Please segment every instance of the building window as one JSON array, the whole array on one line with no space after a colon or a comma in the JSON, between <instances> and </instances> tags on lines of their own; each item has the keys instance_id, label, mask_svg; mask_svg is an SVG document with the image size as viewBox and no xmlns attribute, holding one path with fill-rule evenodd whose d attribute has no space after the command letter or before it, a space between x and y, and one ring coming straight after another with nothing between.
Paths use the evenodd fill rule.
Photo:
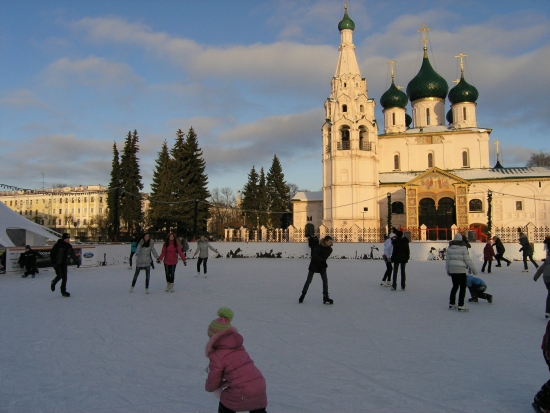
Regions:
<instances>
[{"instance_id":1,"label":"building window","mask_svg":"<svg viewBox=\"0 0 550 413\"><path fill-rule=\"evenodd\" d=\"M430 125L430 110L428 107L426 110L426 124L429 125Z\"/></svg>"},{"instance_id":2,"label":"building window","mask_svg":"<svg viewBox=\"0 0 550 413\"><path fill-rule=\"evenodd\" d=\"M67 197L65 200L65 203L68 203L69 201L69 200Z\"/></svg>"},{"instance_id":3,"label":"building window","mask_svg":"<svg viewBox=\"0 0 550 413\"><path fill-rule=\"evenodd\" d=\"M434 167L433 166L433 153L428 153L428 168Z\"/></svg>"},{"instance_id":4,"label":"building window","mask_svg":"<svg viewBox=\"0 0 550 413\"><path fill-rule=\"evenodd\" d=\"M339 148L337 149L344 150L349 150L350 148L350 131L348 126L344 126L341 130L341 141L339 144Z\"/></svg>"},{"instance_id":5,"label":"building window","mask_svg":"<svg viewBox=\"0 0 550 413\"><path fill-rule=\"evenodd\" d=\"M395 113L392 113L392 126L395 126Z\"/></svg>"},{"instance_id":6,"label":"building window","mask_svg":"<svg viewBox=\"0 0 550 413\"><path fill-rule=\"evenodd\" d=\"M463 151L462 154L462 166L465 167L469 167L469 161L468 152L467 151Z\"/></svg>"},{"instance_id":7,"label":"building window","mask_svg":"<svg viewBox=\"0 0 550 413\"><path fill-rule=\"evenodd\" d=\"M521 201L516 201L516 210L518 211L522 211L523 209L523 202Z\"/></svg>"},{"instance_id":8,"label":"building window","mask_svg":"<svg viewBox=\"0 0 550 413\"><path fill-rule=\"evenodd\" d=\"M94 197L91 197L91 202L94 202Z\"/></svg>"},{"instance_id":9,"label":"building window","mask_svg":"<svg viewBox=\"0 0 550 413\"><path fill-rule=\"evenodd\" d=\"M469 203L469 211L472 212L482 212L482 201L479 199L471 199Z\"/></svg>"},{"instance_id":10,"label":"building window","mask_svg":"<svg viewBox=\"0 0 550 413\"><path fill-rule=\"evenodd\" d=\"M362 105L360 105L360 113L364 113L364 106Z\"/></svg>"},{"instance_id":11,"label":"building window","mask_svg":"<svg viewBox=\"0 0 550 413\"><path fill-rule=\"evenodd\" d=\"M90 213L93 213L94 211L94 209L92 208L90 208Z\"/></svg>"},{"instance_id":12,"label":"building window","mask_svg":"<svg viewBox=\"0 0 550 413\"><path fill-rule=\"evenodd\" d=\"M466 120L467 120L467 111L466 107L463 107L463 119Z\"/></svg>"},{"instance_id":13,"label":"building window","mask_svg":"<svg viewBox=\"0 0 550 413\"><path fill-rule=\"evenodd\" d=\"M342 110L345 114L347 111L347 105L343 104L345 105L342 105Z\"/></svg>"},{"instance_id":14,"label":"building window","mask_svg":"<svg viewBox=\"0 0 550 413\"><path fill-rule=\"evenodd\" d=\"M87 225L87 222L85 218L83 221L83 225Z\"/></svg>"},{"instance_id":15,"label":"building window","mask_svg":"<svg viewBox=\"0 0 550 413\"><path fill-rule=\"evenodd\" d=\"M12 202L14 201L10 200L10 206L12 206ZM540 187L540 183L539 181L539 185Z\"/></svg>"},{"instance_id":16,"label":"building window","mask_svg":"<svg viewBox=\"0 0 550 413\"><path fill-rule=\"evenodd\" d=\"M102 208L99 208L99 212L101 215L102 211Z\"/></svg>"},{"instance_id":17,"label":"building window","mask_svg":"<svg viewBox=\"0 0 550 413\"><path fill-rule=\"evenodd\" d=\"M392 202L391 207L392 214L404 214L404 204L401 202Z\"/></svg>"},{"instance_id":18,"label":"building window","mask_svg":"<svg viewBox=\"0 0 550 413\"><path fill-rule=\"evenodd\" d=\"M99 203L102 203L103 202L103 198L101 197L99 197Z\"/></svg>"},{"instance_id":19,"label":"building window","mask_svg":"<svg viewBox=\"0 0 550 413\"><path fill-rule=\"evenodd\" d=\"M400 162L399 155L397 154L395 155L394 156L394 170L400 170Z\"/></svg>"},{"instance_id":20,"label":"building window","mask_svg":"<svg viewBox=\"0 0 550 413\"><path fill-rule=\"evenodd\" d=\"M84 198L84 202L87 202L87 198L85 196Z\"/></svg>"}]
</instances>

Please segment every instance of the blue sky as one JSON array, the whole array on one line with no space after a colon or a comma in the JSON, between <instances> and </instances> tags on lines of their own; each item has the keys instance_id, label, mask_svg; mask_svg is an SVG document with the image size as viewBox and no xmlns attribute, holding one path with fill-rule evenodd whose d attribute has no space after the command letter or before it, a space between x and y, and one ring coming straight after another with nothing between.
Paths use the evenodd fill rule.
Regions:
<instances>
[{"instance_id":1,"label":"blue sky","mask_svg":"<svg viewBox=\"0 0 550 413\"><path fill-rule=\"evenodd\" d=\"M148 190L158 150L165 139L171 148L177 129L195 128L206 161L210 188L243 188L252 165L269 169L274 153L280 158L286 181L297 184L300 189L320 190L322 184L321 129L324 119L323 103L328 96L337 60L340 37L337 26L343 15L343 0L287 1L270 0L244 1L81 0L77 1L0 0L0 183L27 188L42 188L42 172L46 188L54 184L85 185L108 184L113 141L121 148L127 131L137 129L140 139L140 156L144 186ZM430 61L450 85L459 76L458 53L466 54L466 80L478 88L478 126L493 129L491 139L501 141L504 166L523 166L532 152L550 151L550 83L547 76L550 65L550 1L370 1L348 0L349 14L355 23L354 40L359 67L368 84L368 96L377 101L390 84L387 61L397 60L396 83L405 87L419 69L422 47L417 29L425 22L430 28ZM380 104L376 105L376 116L383 125Z\"/></svg>"}]
</instances>

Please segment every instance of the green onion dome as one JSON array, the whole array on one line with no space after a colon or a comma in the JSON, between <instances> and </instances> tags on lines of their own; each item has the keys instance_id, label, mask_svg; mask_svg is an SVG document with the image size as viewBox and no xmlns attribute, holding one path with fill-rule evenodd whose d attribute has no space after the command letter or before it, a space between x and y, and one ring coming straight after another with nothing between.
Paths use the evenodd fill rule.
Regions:
<instances>
[{"instance_id":1,"label":"green onion dome","mask_svg":"<svg viewBox=\"0 0 550 413\"><path fill-rule=\"evenodd\" d=\"M449 110L446 115L446 119L449 124L452 124L453 122L453 116L452 109L449 109Z\"/></svg>"},{"instance_id":2,"label":"green onion dome","mask_svg":"<svg viewBox=\"0 0 550 413\"><path fill-rule=\"evenodd\" d=\"M349 17L347 13L347 5L345 8L345 13L343 19L339 22L338 27L339 31L341 31L345 29L348 29L353 31L355 29L355 25L353 21Z\"/></svg>"},{"instance_id":3,"label":"green onion dome","mask_svg":"<svg viewBox=\"0 0 550 413\"><path fill-rule=\"evenodd\" d=\"M444 78L441 77L432 67L429 61L426 48L424 50L424 56L422 65L418 73L409 83L407 87L407 95L410 101L413 102L418 99L425 98L438 98L445 99L448 92L448 85Z\"/></svg>"},{"instance_id":4,"label":"green onion dome","mask_svg":"<svg viewBox=\"0 0 550 413\"><path fill-rule=\"evenodd\" d=\"M408 99L406 94L400 90L395 86L394 80L392 77L392 83L389 89L381 96L380 101L381 106L385 109L397 107L401 108L405 108L408 102Z\"/></svg>"},{"instance_id":5,"label":"green onion dome","mask_svg":"<svg viewBox=\"0 0 550 413\"><path fill-rule=\"evenodd\" d=\"M412 123L412 117L407 113L405 113L405 123L407 128L409 128Z\"/></svg>"},{"instance_id":6,"label":"green onion dome","mask_svg":"<svg viewBox=\"0 0 550 413\"><path fill-rule=\"evenodd\" d=\"M453 104L457 103L468 102L475 103L479 95L478 90L473 86L469 84L465 81L463 72L462 72L460 81L456 86L451 89L448 95L449 101Z\"/></svg>"}]
</instances>

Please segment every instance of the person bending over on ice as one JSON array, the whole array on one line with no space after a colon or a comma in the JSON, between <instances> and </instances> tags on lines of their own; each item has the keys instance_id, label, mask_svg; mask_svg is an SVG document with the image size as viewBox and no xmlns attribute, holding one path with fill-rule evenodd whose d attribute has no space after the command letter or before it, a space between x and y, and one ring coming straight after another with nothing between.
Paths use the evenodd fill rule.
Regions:
<instances>
[{"instance_id":1,"label":"person bending over on ice","mask_svg":"<svg viewBox=\"0 0 550 413\"><path fill-rule=\"evenodd\" d=\"M148 289L149 285L150 277L150 270L152 262L151 253L152 253L158 261L159 256L155 249L154 245L155 244L151 242L149 233L145 233L142 238L139 242L137 247L135 256L136 258L136 268L131 287L129 292L133 292L134 287L141 269L144 269L146 273L145 288L145 292L149 293Z\"/></svg>"},{"instance_id":2,"label":"person bending over on ice","mask_svg":"<svg viewBox=\"0 0 550 413\"><path fill-rule=\"evenodd\" d=\"M178 254L184 263L185 265L186 257L182 251L177 238L174 233L169 233L163 246L161 254L159 260L164 260L164 265L167 284L165 291L174 292L174 282L175 272L176 266L178 262Z\"/></svg>"},{"instance_id":3,"label":"person bending over on ice","mask_svg":"<svg viewBox=\"0 0 550 413\"><path fill-rule=\"evenodd\" d=\"M217 313L219 317L210 323L208 330L209 341L206 346L206 356L210 361L207 370L208 375L205 385L205 391L214 392L220 399L217 413L231 413L247 411L251 413L266 413L267 400L265 379L250 357L243 346L243 338L231 324L234 315L232 310L228 308L220 308Z\"/></svg>"},{"instance_id":4,"label":"person bending over on ice","mask_svg":"<svg viewBox=\"0 0 550 413\"><path fill-rule=\"evenodd\" d=\"M307 293L308 289L313 277L314 273L320 273L323 285L323 304L333 304L333 300L329 298L327 272L327 260L332 252L333 239L329 236L325 236L320 242L319 246L313 251L308 271L308 276L303 288L302 293L299 299L299 303L302 303Z\"/></svg>"},{"instance_id":5,"label":"person bending over on ice","mask_svg":"<svg viewBox=\"0 0 550 413\"><path fill-rule=\"evenodd\" d=\"M450 293L449 309L457 308L460 311L468 311L464 304L467 282L467 269L469 268L474 275L478 274L469 256L468 250L466 246L462 244L462 235L457 233L454 238L449 244L446 256L446 269L447 273L452 279L453 286ZM458 308L456 304L456 296L457 291L459 289Z\"/></svg>"},{"instance_id":6,"label":"person bending over on ice","mask_svg":"<svg viewBox=\"0 0 550 413\"><path fill-rule=\"evenodd\" d=\"M35 274L39 272L36 266L36 258L41 256L40 254L32 249L29 245L26 245L25 250L20 256L18 263L21 269L25 268L25 271L21 278L25 278L29 275L32 275L32 278L35 278Z\"/></svg>"},{"instance_id":7,"label":"person bending over on ice","mask_svg":"<svg viewBox=\"0 0 550 413\"><path fill-rule=\"evenodd\" d=\"M205 240L205 236L201 235L199 240L197 243L197 248L194 254L195 257L199 253L199 258L197 262L197 271L196 278L200 273L200 266L203 262L203 269L205 279L207 276L207 269L208 253L208 249L209 249L219 254L218 250L214 248Z\"/></svg>"},{"instance_id":8,"label":"person bending over on ice","mask_svg":"<svg viewBox=\"0 0 550 413\"><path fill-rule=\"evenodd\" d=\"M487 286L485 282L479 278L471 276L467 276L467 286L470 292L471 298L467 301L478 303L478 298L485 299L490 303L494 302L493 301L493 296L485 293Z\"/></svg>"},{"instance_id":9,"label":"person bending over on ice","mask_svg":"<svg viewBox=\"0 0 550 413\"><path fill-rule=\"evenodd\" d=\"M547 258L544 263L538 268L533 278L536 282L542 274L543 280L548 291L546 302L546 308L545 317L548 318L550 317L550 262Z\"/></svg>"}]
</instances>

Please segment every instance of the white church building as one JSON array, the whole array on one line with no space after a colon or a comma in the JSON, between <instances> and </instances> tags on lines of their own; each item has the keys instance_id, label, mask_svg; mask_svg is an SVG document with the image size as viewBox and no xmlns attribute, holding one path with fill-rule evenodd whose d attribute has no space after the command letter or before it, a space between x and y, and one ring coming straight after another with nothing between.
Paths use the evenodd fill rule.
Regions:
<instances>
[{"instance_id":1,"label":"white church building","mask_svg":"<svg viewBox=\"0 0 550 413\"><path fill-rule=\"evenodd\" d=\"M409 82L405 93L395 86L392 66L392 85L378 100L383 109L384 122L380 132L374 113L375 99L367 95L367 80L362 77L357 61L353 41L354 22L348 17L347 8L338 26L341 38L338 58L329 96L325 103L325 116L321 137L323 186L321 192L298 192L293 199L293 238L297 241L313 231L319 235L330 234L338 241L380 241L388 227L397 227L408 233L413 240L448 240L458 231L467 231L478 240L484 240L489 234L498 235L508 242L517 242L518 228L528 233L531 241L540 242L550 231L550 169L545 167L503 167L498 160L495 166L490 165L489 149L491 129L478 126L476 117L478 90L464 79L463 55L459 55L461 63L461 79L450 90L446 80L431 67L427 51L427 27L422 27L424 50L423 62L417 75ZM412 115L406 113L409 101ZM446 112L447 99L451 108Z\"/></svg>"}]
</instances>

